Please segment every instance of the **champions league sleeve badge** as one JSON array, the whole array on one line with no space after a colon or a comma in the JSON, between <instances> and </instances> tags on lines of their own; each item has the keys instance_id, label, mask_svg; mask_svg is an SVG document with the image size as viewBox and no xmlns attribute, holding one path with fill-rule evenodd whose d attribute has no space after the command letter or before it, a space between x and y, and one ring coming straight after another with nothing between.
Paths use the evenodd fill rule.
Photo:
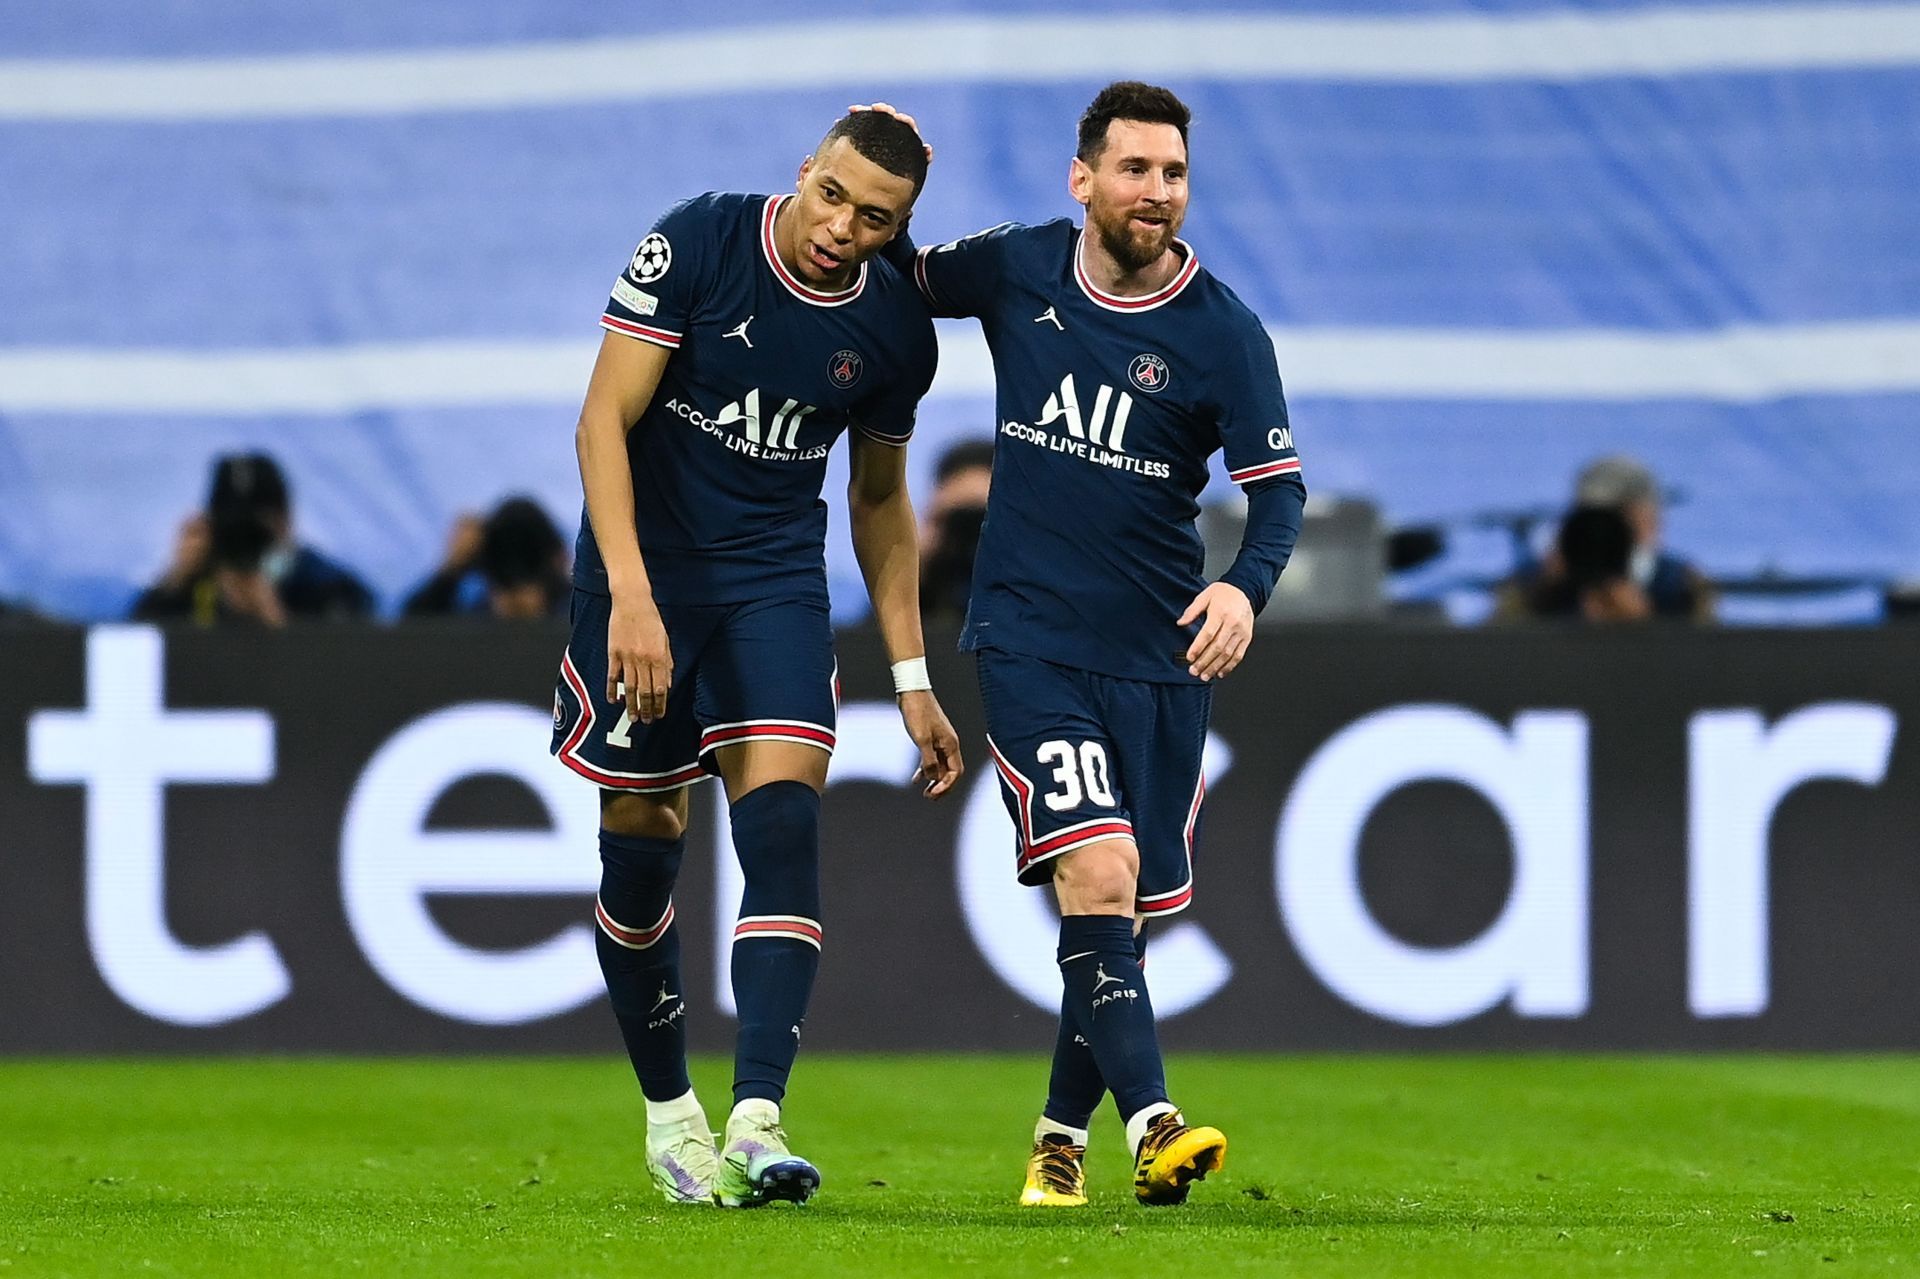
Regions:
<instances>
[{"instance_id":1,"label":"champions league sleeve badge","mask_svg":"<svg viewBox=\"0 0 1920 1279\"><path fill-rule=\"evenodd\" d=\"M666 237L658 232L652 232L640 243L634 253L629 266L629 272L636 283L645 284L654 282L666 274L670 267L672 258L671 246Z\"/></svg>"}]
</instances>

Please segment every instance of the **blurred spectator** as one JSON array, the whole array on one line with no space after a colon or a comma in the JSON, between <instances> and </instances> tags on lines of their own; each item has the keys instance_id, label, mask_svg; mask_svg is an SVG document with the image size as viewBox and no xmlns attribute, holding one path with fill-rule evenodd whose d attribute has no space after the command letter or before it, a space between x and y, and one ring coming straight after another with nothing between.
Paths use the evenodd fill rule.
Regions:
<instances>
[{"instance_id":1,"label":"blurred spectator","mask_svg":"<svg viewBox=\"0 0 1920 1279\"><path fill-rule=\"evenodd\" d=\"M1627 622L1648 620L1654 613L1651 597L1631 573L1636 538L1628 520L1618 509L1607 506L1582 506L1569 513L1559 531L1554 549L1558 572L1536 583L1529 601L1529 610L1534 616L1578 618L1590 622Z\"/></svg>"},{"instance_id":2,"label":"blurred spectator","mask_svg":"<svg viewBox=\"0 0 1920 1279\"><path fill-rule=\"evenodd\" d=\"M934 491L926 504L921 518L921 607L924 616L963 618L968 605L974 561L986 513L992 471L993 447L991 440L961 442L945 451L936 466Z\"/></svg>"},{"instance_id":3,"label":"blurred spectator","mask_svg":"<svg viewBox=\"0 0 1920 1279\"><path fill-rule=\"evenodd\" d=\"M266 454L231 454L216 459L206 507L182 523L170 565L161 578L135 601L131 616L138 620L190 619L200 625L241 621L278 628L294 618L344 619L368 617L374 605L371 591L349 569L294 540L288 484L278 464Z\"/></svg>"},{"instance_id":4,"label":"blurred spectator","mask_svg":"<svg viewBox=\"0 0 1920 1279\"><path fill-rule=\"evenodd\" d=\"M1605 507L1618 510L1634 536L1629 576L1645 590L1655 616L1713 621L1715 603L1711 583L1689 563L1662 547L1663 507L1661 492L1651 471L1635 458L1617 454L1594 461L1582 471L1576 485L1575 504L1580 507Z\"/></svg>"},{"instance_id":5,"label":"blurred spectator","mask_svg":"<svg viewBox=\"0 0 1920 1279\"><path fill-rule=\"evenodd\" d=\"M1613 455L1593 461L1580 472L1575 485L1574 506L1562 526L1554 549L1539 563L1522 570L1502 589L1499 616L1586 616L1593 620L1629 620L1652 617L1713 621L1716 601L1711 583L1687 561L1662 547L1663 502L1655 477L1643 463L1627 455ZM1623 534L1626 540L1624 571L1615 576L1616 541ZM1569 558L1570 551L1581 558L1577 565Z\"/></svg>"},{"instance_id":6,"label":"blurred spectator","mask_svg":"<svg viewBox=\"0 0 1920 1279\"><path fill-rule=\"evenodd\" d=\"M1886 620L1907 623L1920 622L1920 577L1894 582L1885 588L1883 614Z\"/></svg>"},{"instance_id":7,"label":"blurred spectator","mask_svg":"<svg viewBox=\"0 0 1920 1279\"><path fill-rule=\"evenodd\" d=\"M469 514L457 519L440 569L407 598L403 615L410 617L445 615L486 616L499 619L526 619L565 615L569 596L565 543L545 511L530 498L514 497L503 501L484 521Z\"/></svg>"}]
</instances>

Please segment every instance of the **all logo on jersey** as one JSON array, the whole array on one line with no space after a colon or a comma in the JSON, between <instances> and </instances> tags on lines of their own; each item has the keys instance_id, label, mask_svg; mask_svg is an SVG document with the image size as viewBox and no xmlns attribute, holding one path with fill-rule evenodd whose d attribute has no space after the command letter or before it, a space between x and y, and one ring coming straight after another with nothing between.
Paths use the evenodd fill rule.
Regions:
<instances>
[{"instance_id":1,"label":"all logo on jersey","mask_svg":"<svg viewBox=\"0 0 1920 1279\"><path fill-rule=\"evenodd\" d=\"M664 235L658 232L652 232L638 246L631 260L629 270L635 281L642 284L650 283L663 277L671 267L672 253L670 243Z\"/></svg>"},{"instance_id":2,"label":"all logo on jersey","mask_svg":"<svg viewBox=\"0 0 1920 1279\"><path fill-rule=\"evenodd\" d=\"M843 349L832 356L828 365L829 376L835 385L844 389L849 388L859 381L864 367L863 356L850 349Z\"/></svg>"},{"instance_id":3,"label":"all logo on jersey","mask_svg":"<svg viewBox=\"0 0 1920 1279\"><path fill-rule=\"evenodd\" d=\"M1089 405L1082 399L1073 373L1063 377L1057 391L1049 395L1035 424L1004 420L999 427L1000 434L1038 447L1051 454L1063 455L1115 470L1163 480L1172 477L1171 465L1164 461L1136 456L1126 451L1128 425L1136 404L1134 396L1104 383L1098 386Z\"/></svg>"},{"instance_id":4,"label":"all logo on jersey","mask_svg":"<svg viewBox=\"0 0 1920 1279\"><path fill-rule=\"evenodd\" d=\"M1070 372L1063 378L1058 392L1049 396L1038 420L1040 427L1059 421L1074 440L1086 440L1118 452L1123 451L1125 434L1135 401L1131 395L1123 392L1116 393L1113 387L1103 384L1099 387L1090 410L1083 413L1074 377Z\"/></svg>"},{"instance_id":5,"label":"all logo on jersey","mask_svg":"<svg viewBox=\"0 0 1920 1279\"><path fill-rule=\"evenodd\" d=\"M762 417L760 392L757 388L750 391L743 401L737 401L727 404L713 420L718 426L736 425L749 443L774 450L791 451L799 448L798 436L803 419L815 411L815 406L805 405L789 398L767 421Z\"/></svg>"},{"instance_id":6,"label":"all logo on jersey","mask_svg":"<svg viewBox=\"0 0 1920 1279\"><path fill-rule=\"evenodd\" d=\"M1156 354L1143 353L1135 357L1129 368L1129 379L1136 388L1148 393L1157 393L1165 387L1170 376L1170 370L1165 360Z\"/></svg>"},{"instance_id":7,"label":"all logo on jersey","mask_svg":"<svg viewBox=\"0 0 1920 1279\"><path fill-rule=\"evenodd\" d=\"M827 457L831 443L804 445L799 440L803 421L817 409L788 398L769 417L763 412L761 391L755 387L742 398L726 404L718 413L709 417L675 395L664 405L667 412L685 419L724 444L730 452L775 462L814 461Z\"/></svg>"}]
</instances>

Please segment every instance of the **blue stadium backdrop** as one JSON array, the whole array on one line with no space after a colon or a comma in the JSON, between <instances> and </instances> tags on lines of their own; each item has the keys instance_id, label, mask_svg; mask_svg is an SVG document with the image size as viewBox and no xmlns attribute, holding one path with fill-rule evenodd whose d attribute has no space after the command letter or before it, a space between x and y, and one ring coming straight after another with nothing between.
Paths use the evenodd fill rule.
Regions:
<instances>
[{"instance_id":1,"label":"blue stadium backdrop","mask_svg":"<svg viewBox=\"0 0 1920 1279\"><path fill-rule=\"evenodd\" d=\"M228 4L76 0L12 7L0 37L0 593L85 619L112 617L163 563L175 524L202 496L210 456L242 445L272 448L289 466L304 535L367 572L389 604L437 558L453 514L528 489L567 523L578 502L570 434L609 282L661 207L705 188L776 189L846 103L885 97L918 111L940 153L915 226L923 240L1071 211L1063 182L1076 113L1102 81L1126 74L1170 83L1196 107L1191 243L1272 327L1314 491L1370 497L1401 523L1559 501L1583 459L1631 449L1683 492L1671 539L1714 571L1900 575L1920 571L1920 234L1920 4L1537 4L1527 0L1181 5L1071 0L848 1L828 37L770 0L715 6L555 5L526 0L394 5L357 0ZM990 371L977 335L953 326L912 464L921 488L943 443L991 429ZM1497 570L1504 552L1493 534L1467 540L1445 571ZM843 524L831 549L843 614L860 606Z\"/></svg>"}]
</instances>

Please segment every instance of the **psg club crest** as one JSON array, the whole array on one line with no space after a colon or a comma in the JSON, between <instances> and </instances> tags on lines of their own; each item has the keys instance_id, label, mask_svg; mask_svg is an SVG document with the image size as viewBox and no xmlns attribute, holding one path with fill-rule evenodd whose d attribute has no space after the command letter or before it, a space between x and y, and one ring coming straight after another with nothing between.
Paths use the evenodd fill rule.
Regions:
<instances>
[{"instance_id":1,"label":"psg club crest","mask_svg":"<svg viewBox=\"0 0 1920 1279\"><path fill-rule=\"evenodd\" d=\"M671 246L665 235L655 232L648 235L637 248L632 258L629 271L638 283L646 284L657 280L666 274L671 264Z\"/></svg>"},{"instance_id":2,"label":"psg club crest","mask_svg":"<svg viewBox=\"0 0 1920 1279\"><path fill-rule=\"evenodd\" d=\"M1144 392L1157 393L1165 387L1170 375L1166 361L1156 354L1144 353L1133 359L1129 369L1129 378L1133 385Z\"/></svg>"},{"instance_id":3,"label":"psg club crest","mask_svg":"<svg viewBox=\"0 0 1920 1279\"><path fill-rule=\"evenodd\" d=\"M838 352L831 357L828 368L830 377L834 384L843 389L852 387L861 378L864 362L862 356L853 350L847 349Z\"/></svg>"}]
</instances>

